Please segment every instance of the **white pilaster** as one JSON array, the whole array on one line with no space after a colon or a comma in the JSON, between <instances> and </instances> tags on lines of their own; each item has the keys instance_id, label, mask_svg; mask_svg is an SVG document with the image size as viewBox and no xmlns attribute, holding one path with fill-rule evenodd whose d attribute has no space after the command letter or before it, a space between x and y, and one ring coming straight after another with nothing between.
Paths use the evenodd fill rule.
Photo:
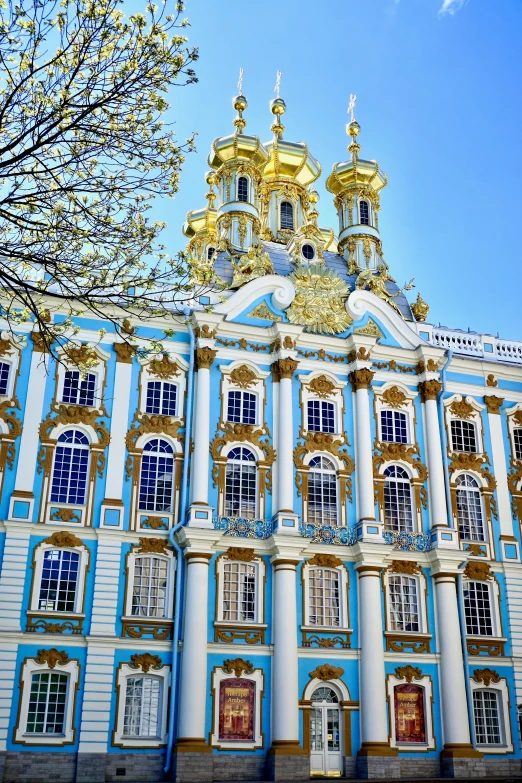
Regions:
<instances>
[{"instance_id":1,"label":"white pilaster","mask_svg":"<svg viewBox=\"0 0 522 783\"><path fill-rule=\"evenodd\" d=\"M508 475L500 409L503 399L495 396L485 396L485 400L488 410L488 420L490 432L493 464L493 471L497 484L496 488L498 505L498 513L501 537L505 537L517 545L513 533L513 524L510 498L507 480Z\"/></svg>"},{"instance_id":2,"label":"white pilaster","mask_svg":"<svg viewBox=\"0 0 522 783\"><path fill-rule=\"evenodd\" d=\"M448 526L443 460L437 404L436 399L428 396L425 400L426 446L429 478L428 482L431 516L431 527Z\"/></svg>"},{"instance_id":3,"label":"white pilaster","mask_svg":"<svg viewBox=\"0 0 522 783\"><path fill-rule=\"evenodd\" d=\"M368 389L375 374L367 368L353 370L350 376L351 381L355 390L355 436L357 492L358 537L363 540L382 541L382 522L375 520L375 507L373 465L373 456Z\"/></svg>"},{"instance_id":4,"label":"white pilaster","mask_svg":"<svg viewBox=\"0 0 522 783\"><path fill-rule=\"evenodd\" d=\"M15 707L15 677L17 650L18 644L2 640L0 643L0 752L6 751L10 718L11 712Z\"/></svg>"},{"instance_id":5,"label":"white pilaster","mask_svg":"<svg viewBox=\"0 0 522 783\"><path fill-rule=\"evenodd\" d=\"M119 585L121 570L121 541L114 535L99 533L98 538L94 590L90 635L97 636L114 636L118 602Z\"/></svg>"},{"instance_id":6,"label":"white pilaster","mask_svg":"<svg viewBox=\"0 0 522 783\"><path fill-rule=\"evenodd\" d=\"M293 454L294 444L293 421L292 382L293 375L298 366L298 362L290 357L279 359L275 364L279 379L278 436L277 470L278 478L278 491L276 513L274 517L274 527L277 532L294 535L298 535L298 516L294 512L294 471Z\"/></svg>"},{"instance_id":7,"label":"white pilaster","mask_svg":"<svg viewBox=\"0 0 522 783\"><path fill-rule=\"evenodd\" d=\"M18 523L6 523L5 541L0 580L0 629L14 631L21 631L21 617L24 587L27 578L28 568L28 555L31 527Z\"/></svg>"},{"instance_id":8,"label":"white pilaster","mask_svg":"<svg viewBox=\"0 0 522 783\"><path fill-rule=\"evenodd\" d=\"M188 522L189 526L204 527L212 527L211 513L208 507L209 473L210 417L210 369L217 352L207 346L196 349L197 379L196 395L194 409L194 448L191 467L191 483L192 487L191 500L191 506ZM207 509L196 508L203 506Z\"/></svg>"},{"instance_id":9,"label":"white pilaster","mask_svg":"<svg viewBox=\"0 0 522 783\"><path fill-rule=\"evenodd\" d=\"M112 726L111 721L111 702L114 692L114 668L115 648L109 647L88 646L87 653L84 690L83 695L79 745L79 753L103 753L108 751Z\"/></svg>"},{"instance_id":10,"label":"white pilaster","mask_svg":"<svg viewBox=\"0 0 522 783\"><path fill-rule=\"evenodd\" d=\"M273 444L276 454L276 458L272 467L272 508L274 512L279 508L279 489L278 458L277 458L279 446L279 394L280 390L279 385L279 375L277 370L272 370L272 385L271 383L273 403L272 404L273 426Z\"/></svg>"},{"instance_id":11,"label":"white pilaster","mask_svg":"<svg viewBox=\"0 0 522 783\"><path fill-rule=\"evenodd\" d=\"M509 627L509 633L507 634L511 641L514 667L514 673L516 700L517 705L522 703L522 575L520 565L504 563L504 568Z\"/></svg>"},{"instance_id":12,"label":"white pilaster","mask_svg":"<svg viewBox=\"0 0 522 783\"><path fill-rule=\"evenodd\" d=\"M296 614L297 595L296 590L296 567L298 562L291 559L279 558L274 561L274 577L273 626L274 645L272 667L273 674L272 695L272 742L274 747L282 746L281 753L290 743L299 744L298 705L299 696L298 691L297 619Z\"/></svg>"}]
</instances>

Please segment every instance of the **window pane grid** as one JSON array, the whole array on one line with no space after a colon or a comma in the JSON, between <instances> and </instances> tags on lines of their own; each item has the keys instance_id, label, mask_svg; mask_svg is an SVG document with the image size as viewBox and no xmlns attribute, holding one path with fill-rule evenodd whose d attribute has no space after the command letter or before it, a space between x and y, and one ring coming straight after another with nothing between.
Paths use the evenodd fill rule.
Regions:
<instances>
[{"instance_id":1,"label":"window pane grid","mask_svg":"<svg viewBox=\"0 0 522 783\"><path fill-rule=\"evenodd\" d=\"M492 612L489 586L479 582L469 582L464 584L464 602L466 622L466 631L468 635L487 636L493 636L493 631Z\"/></svg>"},{"instance_id":2,"label":"window pane grid","mask_svg":"<svg viewBox=\"0 0 522 783\"><path fill-rule=\"evenodd\" d=\"M96 377L94 374L90 373L83 377L79 371L65 371L62 402L82 405L84 406L93 407L95 403Z\"/></svg>"},{"instance_id":3,"label":"window pane grid","mask_svg":"<svg viewBox=\"0 0 522 783\"><path fill-rule=\"evenodd\" d=\"M291 203L285 201L281 203L280 210L281 228L293 230L294 226L293 213L293 207Z\"/></svg>"},{"instance_id":4,"label":"window pane grid","mask_svg":"<svg viewBox=\"0 0 522 783\"><path fill-rule=\"evenodd\" d=\"M513 435L515 455L515 459L522 460L522 428L517 428L513 430Z\"/></svg>"},{"instance_id":5,"label":"window pane grid","mask_svg":"<svg viewBox=\"0 0 522 783\"><path fill-rule=\"evenodd\" d=\"M309 625L340 627L340 574L332 569L314 568L309 571Z\"/></svg>"},{"instance_id":6,"label":"window pane grid","mask_svg":"<svg viewBox=\"0 0 522 783\"><path fill-rule=\"evenodd\" d=\"M177 410L177 385L171 383L159 381L152 381L147 383L146 408L146 413L169 416L176 416Z\"/></svg>"},{"instance_id":7,"label":"window pane grid","mask_svg":"<svg viewBox=\"0 0 522 783\"><path fill-rule=\"evenodd\" d=\"M452 420L451 425L452 445L454 451L462 452L475 453L477 452L477 446L475 424L461 420Z\"/></svg>"},{"instance_id":8,"label":"window pane grid","mask_svg":"<svg viewBox=\"0 0 522 783\"><path fill-rule=\"evenodd\" d=\"M421 631L418 604L417 580L412 577L398 575L389 577L390 602L391 630L416 632Z\"/></svg>"},{"instance_id":9,"label":"window pane grid","mask_svg":"<svg viewBox=\"0 0 522 783\"><path fill-rule=\"evenodd\" d=\"M134 566L134 574L131 615L162 618L166 616L167 563L164 559L149 556L136 558Z\"/></svg>"},{"instance_id":10,"label":"window pane grid","mask_svg":"<svg viewBox=\"0 0 522 783\"><path fill-rule=\"evenodd\" d=\"M360 223L365 225L369 225L369 206L367 201L361 200L359 204Z\"/></svg>"},{"instance_id":11,"label":"window pane grid","mask_svg":"<svg viewBox=\"0 0 522 783\"><path fill-rule=\"evenodd\" d=\"M252 393L243 391L230 391L228 395L227 416L227 421L253 425L256 424L256 395Z\"/></svg>"},{"instance_id":12,"label":"window pane grid","mask_svg":"<svg viewBox=\"0 0 522 783\"><path fill-rule=\"evenodd\" d=\"M167 442L160 440L155 440L147 442L142 456L139 501L140 510L155 511L163 511L168 513L172 511L173 481L174 462L171 447Z\"/></svg>"},{"instance_id":13,"label":"window pane grid","mask_svg":"<svg viewBox=\"0 0 522 783\"><path fill-rule=\"evenodd\" d=\"M51 503L85 504L89 456L88 440L85 435L77 431L67 431L60 436L56 447L51 490Z\"/></svg>"},{"instance_id":14,"label":"window pane grid","mask_svg":"<svg viewBox=\"0 0 522 783\"><path fill-rule=\"evenodd\" d=\"M247 622L256 622L256 608L255 604L256 574L255 566L240 562L236 563L225 563L224 568L223 611L223 619L228 621Z\"/></svg>"},{"instance_id":15,"label":"window pane grid","mask_svg":"<svg viewBox=\"0 0 522 783\"><path fill-rule=\"evenodd\" d=\"M337 496L337 477L331 462L323 457L315 457L310 463L310 469L308 479L308 512L307 521L314 524L327 525L337 525L338 521Z\"/></svg>"},{"instance_id":16,"label":"window pane grid","mask_svg":"<svg viewBox=\"0 0 522 783\"><path fill-rule=\"evenodd\" d=\"M74 612L79 568L79 553L62 550L45 550L43 559L38 608L42 610L47 610L63 612Z\"/></svg>"},{"instance_id":17,"label":"window pane grid","mask_svg":"<svg viewBox=\"0 0 522 783\"><path fill-rule=\"evenodd\" d=\"M226 468L225 509L225 515L234 517L255 518L256 506L256 465L252 464L254 457L250 450L239 447L230 452Z\"/></svg>"},{"instance_id":18,"label":"window pane grid","mask_svg":"<svg viewBox=\"0 0 522 783\"><path fill-rule=\"evenodd\" d=\"M62 735L64 731L68 677L64 674L45 672L32 674L26 729L26 733Z\"/></svg>"},{"instance_id":19,"label":"window pane grid","mask_svg":"<svg viewBox=\"0 0 522 783\"><path fill-rule=\"evenodd\" d=\"M8 363L0 362L0 395L6 395L8 390L8 386L10 366Z\"/></svg>"},{"instance_id":20,"label":"window pane grid","mask_svg":"<svg viewBox=\"0 0 522 783\"><path fill-rule=\"evenodd\" d=\"M478 745L497 745L501 744L501 735L497 693L493 691L480 690L473 692L473 704L476 740Z\"/></svg>"},{"instance_id":21,"label":"window pane grid","mask_svg":"<svg viewBox=\"0 0 522 783\"><path fill-rule=\"evenodd\" d=\"M462 539L473 541L486 541L480 493L477 483L471 476L462 475L457 478L457 489L456 493L457 515L459 527L459 533Z\"/></svg>"},{"instance_id":22,"label":"window pane grid","mask_svg":"<svg viewBox=\"0 0 522 783\"><path fill-rule=\"evenodd\" d=\"M128 677L126 683L126 693L123 732L123 736L158 737L160 689L160 682L157 678L149 677Z\"/></svg>"},{"instance_id":23,"label":"window pane grid","mask_svg":"<svg viewBox=\"0 0 522 783\"><path fill-rule=\"evenodd\" d=\"M406 473L402 468L391 466L385 470L386 479L384 485L384 519L386 527L399 532L412 532L414 528L413 519L411 489L410 481Z\"/></svg>"},{"instance_id":24,"label":"window pane grid","mask_svg":"<svg viewBox=\"0 0 522 783\"><path fill-rule=\"evenodd\" d=\"M403 412L388 410L383 410L381 413L381 432L382 440L387 442L404 443L408 443L407 419L407 415Z\"/></svg>"},{"instance_id":25,"label":"window pane grid","mask_svg":"<svg viewBox=\"0 0 522 783\"><path fill-rule=\"evenodd\" d=\"M241 202L248 202L248 181L246 177L238 177L237 194L237 200Z\"/></svg>"},{"instance_id":26,"label":"window pane grid","mask_svg":"<svg viewBox=\"0 0 522 783\"><path fill-rule=\"evenodd\" d=\"M335 404L325 401L313 399L308 401L307 407L308 431L318 432L335 433Z\"/></svg>"}]
</instances>

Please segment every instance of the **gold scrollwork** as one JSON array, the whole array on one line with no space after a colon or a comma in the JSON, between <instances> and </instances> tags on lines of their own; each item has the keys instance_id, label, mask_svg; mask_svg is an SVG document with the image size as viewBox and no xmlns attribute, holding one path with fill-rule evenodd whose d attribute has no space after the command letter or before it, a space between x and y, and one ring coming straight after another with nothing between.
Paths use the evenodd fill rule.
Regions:
<instances>
[{"instance_id":1,"label":"gold scrollwork","mask_svg":"<svg viewBox=\"0 0 522 783\"><path fill-rule=\"evenodd\" d=\"M84 546L83 541L70 531L55 531L52 535L45 539L43 543L52 545L54 547L61 548L66 547L71 548L75 548Z\"/></svg>"},{"instance_id":2,"label":"gold scrollwork","mask_svg":"<svg viewBox=\"0 0 522 783\"><path fill-rule=\"evenodd\" d=\"M257 445L264 454L266 463L271 466L275 460L276 454L274 449L267 439L270 433L266 427L256 427L256 425L250 425L238 423L219 422L216 434L210 445L210 452L213 459L215 460L219 459L221 451L228 443L235 442L247 442Z\"/></svg>"},{"instance_id":3,"label":"gold scrollwork","mask_svg":"<svg viewBox=\"0 0 522 783\"><path fill-rule=\"evenodd\" d=\"M238 679L244 674L248 675L253 673L254 667L251 661L243 659L239 657L235 659L226 659L223 663L223 671L228 674L234 674Z\"/></svg>"},{"instance_id":4,"label":"gold scrollwork","mask_svg":"<svg viewBox=\"0 0 522 783\"><path fill-rule=\"evenodd\" d=\"M224 554L228 560L232 561L251 562L257 559L257 556L254 549L245 547L238 547L230 546Z\"/></svg>"},{"instance_id":5,"label":"gold scrollwork","mask_svg":"<svg viewBox=\"0 0 522 783\"><path fill-rule=\"evenodd\" d=\"M317 634L310 635L305 631L303 631L302 638L302 648L309 648L313 646L323 649L332 649L338 646L344 649L349 649L351 645L350 642L350 635L348 632L331 637L322 637Z\"/></svg>"},{"instance_id":6,"label":"gold scrollwork","mask_svg":"<svg viewBox=\"0 0 522 783\"><path fill-rule=\"evenodd\" d=\"M464 551L468 552L470 556L475 557L486 557L487 553L485 547L479 544L471 543L466 546Z\"/></svg>"},{"instance_id":7,"label":"gold scrollwork","mask_svg":"<svg viewBox=\"0 0 522 783\"><path fill-rule=\"evenodd\" d=\"M393 560L387 569L389 573L396 574L403 574L412 575L421 574L422 570L419 565L415 561L405 560Z\"/></svg>"},{"instance_id":8,"label":"gold scrollwork","mask_svg":"<svg viewBox=\"0 0 522 783\"><path fill-rule=\"evenodd\" d=\"M67 426L79 424L90 426L94 429L98 438L98 447L104 449L109 445L110 439L110 435L108 430L104 423L97 420L100 413L98 410L92 409L84 406L76 405L54 404L51 410L46 417L41 423L39 429L40 440L43 442L49 441L51 431L57 426L61 424Z\"/></svg>"},{"instance_id":9,"label":"gold scrollwork","mask_svg":"<svg viewBox=\"0 0 522 783\"><path fill-rule=\"evenodd\" d=\"M140 654L135 654L131 655L131 668L137 669L141 668L145 674L152 668L154 670L160 670L164 665L160 657L147 652Z\"/></svg>"},{"instance_id":10,"label":"gold scrollwork","mask_svg":"<svg viewBox=\"0 0 522 783\"><path fill-rule=\"evenodd\" d=\"M149 363L148 368L149 374L160 379L168 379L179 376L179 367L175 361L171 361L167 353L163 353L161 360L155 358Z\"/></svg>"},{"instance_id":11,"label":"gold scrollwork","mask_svg":"<svg viewBox=\"0 0 522 783\"><path fill-rule=\"evenodd\" d=\"M250 645L257 644L264 644L265 633L264 629L257 630L216 628L215 631L215 641L225 643L233 643L234 641L243 642Z\"/></svg>"},{"instance_id":12,"label":"gold scrollwork","mask_svg":"<svg viewBox=\"0 0 522 783\"><path fill-rule=\"evenodd\" d=\"M168 530L168 522L163 518L159 516L148 516L141 519L141 527L149 528L155 530Z\"/></svg>"},{"instance_id":13,"label":"gold scrollwork","mask_svg":"<svg viewBox=\"0 0 522 783\"><path fill-rule=\"evenodd\" d=\"M322 375L313 378L308 385L309 390L311 391L320 398L326 398L332 395L335 390L335 384L324 375Z\"/></svg>"},{"instance_id":14,"label":"gold scrollwork","mask_svg":"<svg viewBox=\"0 0 522 783\"><path fill-rule=\"evenodd\" d=\"M233 384L243 389L249 389L255 382L256 376L254 371L246 365L241 365L241 366L234 368L230 374L230 379Z\"/></svg>"},{"instance_id":15,"label":"gold scrollwork","mask_svg":"<svg viewBox=\"0 0 522 783\"><path fill-rule=\"evenodd\" d=\"M149 636L156 640L161 641L171 639L173 634L173 624L164 622L159 624L148 622L122 620L122 636L137 639Z\"/></svg>"},{"instance_id":16,"label":"gold scrollwork","mask_svg":"<svg viewBox=\"0 0 522 783\"><path fill-rule=\"evenodd\" d=\"M68 663L69 657L65 650L60 651L55 648L48 649L42 649L38 650L35 660L37 663L42 665L46 664L50 669L54 669L57 664L64 665Z\"/></svg>"},{"instance_id":17,"label":"gold scrollwork","mask_svg":"<svg viewBox=\"0 0 522 783\"><path fill-rule=\"evenodd\" d=\"M492 657L500 657L504 656L504 642L498 641L493 642L480 640L475 641L468 638L467 641L467 650L469 655L479 655L484 653Z\"/></svg>"},{"instance_id":18,"label":"gold scrollwork","mask_svg":"<svg viewBox=\"0 0 522 783\"><path fill-rule=\"evenodd\" d=\"M185 436L179 432L183 422L173 420L173 417L156 414L141 414L136 411L131 426L126 435L126 446L129 451L133 451L136 447L136 443L140 436L152 433L167 435L183 443Z\"/></svg>"},{"instance_id":19,"label":"gold scrollwork","mask_svg":"<svg viewBox=\"0 0 522 783\"><path fill-rule=\"evenodd\" d=\"M475 669L474 672L473 680L478 683L483 682L486 687L490 686L491 682L496 683L500 683L500 676L497 671L487 668L483 669Z\"/></svg>"},{"instance_id":20,"label":"gold scrollwork","mask_svg":"<svg viewBox=\"0 0 522 783\"><path fill-rule=\"evenodd\" d=\"M312 679L316 678L320 680L325 681L339 679L344 673L344 669L341 667L337 667L327 663L326 663L315 668L309 675Z\"/></svg>"},{"instance_id":21,"label":"gold scrollwork","mask_svg":"<svg viewBox=\"0 0 522 783\"><path fill-rule=\"evenodd\" d=\"M399 408L407 404L407 397L405 393L400 389L396 385L388 388L382 393L381 398L383 402L393 408Z\"/></svg>"},{"instance_id":22,"label":"gold scrollwork","mask_svg":"<svg viewBox=\"0 0 522 783\"><path fill-rule=\"evenodd\" d=\"M405 666L400 666L395 669L395 674L398 679L405 679L409 685L413 679L418 681L422 679L424 675L419 667L414 667L410 665Z\"/></svg>"},{"instance_id":23,"label":"gold scrollwork","mask_svg":"<svg viewBox=\"0 0 522 783\"><path fill-rule=\"evenodd\" d=\"M309 332L332 334L337 334L346 331L353 322L345 308L345 303L351 287L341 279L337 273L317 263L297 266L289 276L296 289L296 294L287 312L287 316L290 322L304 325Z\"/></svg>"},{"instance_id":24,"label":"gold scrollwork","mask_svg":"<svg viewBox=\"0 0 522 783\"><path fill-rule=\"evenodd\" d=\"M50 516L50 519L56 521L79 523L81 522L81 518L78 514L78 510L70 508L56 508Z\"/></svg>"},{"instance_id":25,"label":"gold scrollwork","mask_svg":"<svg viewBox=\"0 0 522 783\"><path fill-rule=\"evenodd\" d=\"M139 545L132 545L135 552L142 553L167 554L170 548L167 538L155 538L146 536L148 537L139 537Z\"/></svg>"},{"instance_id":26,"label":"gold scrollwork","mask_svg":"<svg viewBox=\"0 0 522 783\"><path fill-rule=\"evenodd\" d=\"M430 652L430 638L420 636L413 634L407 637L398 635L396 636L386 635L386 651L404 653L408 651L415 654L428 653Z\"/></svg>"},{"instance_id":27,"label":"gold scrollwork","mask_svg":"<svg viewBox=\"0 0 522 783\"><path fill-rule=\"evenodd\" d=\"M306 564L310 566L314 566L330 568L336 568L342 565L342 560L334 555L329 554L325 553L316 553L313 557L306 561Z\"/></svg>"},{"instance_id":28,"label":"gold scrollwork","mask_svg":"<svg viewBox=\"0 0 522 783\"><path fill-rule=\"evenodd\" d=\"M463 395L461 400L455 400L450 404L449 409L453 415L459 418L464 419L470 419L473 415L475 411L472 405L466 402Z\"/></svg>"},{"instance_id":29,"label":"gold scrollwork","mask_svg":"<svg viewBox=\"0 0 522 783\"><path fill-rule=\"evenodd\" d=\"M490 580L494 578L490 568L490 564L487 562L476 561L472 560L467 562L463 574L466 579L483 581Z\"/></svg>"}]
</instances>

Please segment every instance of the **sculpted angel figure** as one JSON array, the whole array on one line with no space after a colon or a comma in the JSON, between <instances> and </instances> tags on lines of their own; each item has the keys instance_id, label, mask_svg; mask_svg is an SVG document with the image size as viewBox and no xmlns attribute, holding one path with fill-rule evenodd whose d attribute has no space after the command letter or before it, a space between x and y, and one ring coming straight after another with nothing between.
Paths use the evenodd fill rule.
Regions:
<instances>
[{"instance_id":1,"label":"sculpted angel figure","mask_svg":"<svg viewBox=\"0 0 522 783\"><path fill-rule=\"evenodd\" d=\"M248 252L235 262L232 258L232 263L234 271L232 286L236 287L240 286L249 281L274 272L272 263L268 253L262 251L262 246L257 244L248 248Z\"/></svg>"}]
</instances>

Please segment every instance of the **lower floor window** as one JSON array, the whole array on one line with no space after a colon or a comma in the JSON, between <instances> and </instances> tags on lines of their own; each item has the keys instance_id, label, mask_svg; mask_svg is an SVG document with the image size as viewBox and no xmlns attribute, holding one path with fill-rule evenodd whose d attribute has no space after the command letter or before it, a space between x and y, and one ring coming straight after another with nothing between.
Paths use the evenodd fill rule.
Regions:
<instances>
[{"instance_id":1,"label":"lower floor window","mask_svg":"<svg viewBox=\"0 0 522 783\"><path fill-rule=\"evenodd\" d=\"M498 696L497 692L490 690L475 690L473 693L473 705L476 739L478 745L498 745L502 743L501 729Z\"/></svg>"},{"instance_id":2,"label":"lower floor window","mask_svg":"<svg viewBox=\"0 0 522 783\"><path fill-rule=\"evenodd\" d=\"M161 684L159 678L143 676L144 677L127 677L123 732L123 736L146 737L158 737Z\"/></svg>"},{"instance_id":3,"label":"lower floor window","mask_svg":"<svg viewBox=\"0 0 522 783\"><path fill-rule=\"evenodd\" d=\"M34 673L32 676L26 728L26 733L60 735L64 733L68 679L68 675L50 672Z\"/></svg>"}]
</instances>

